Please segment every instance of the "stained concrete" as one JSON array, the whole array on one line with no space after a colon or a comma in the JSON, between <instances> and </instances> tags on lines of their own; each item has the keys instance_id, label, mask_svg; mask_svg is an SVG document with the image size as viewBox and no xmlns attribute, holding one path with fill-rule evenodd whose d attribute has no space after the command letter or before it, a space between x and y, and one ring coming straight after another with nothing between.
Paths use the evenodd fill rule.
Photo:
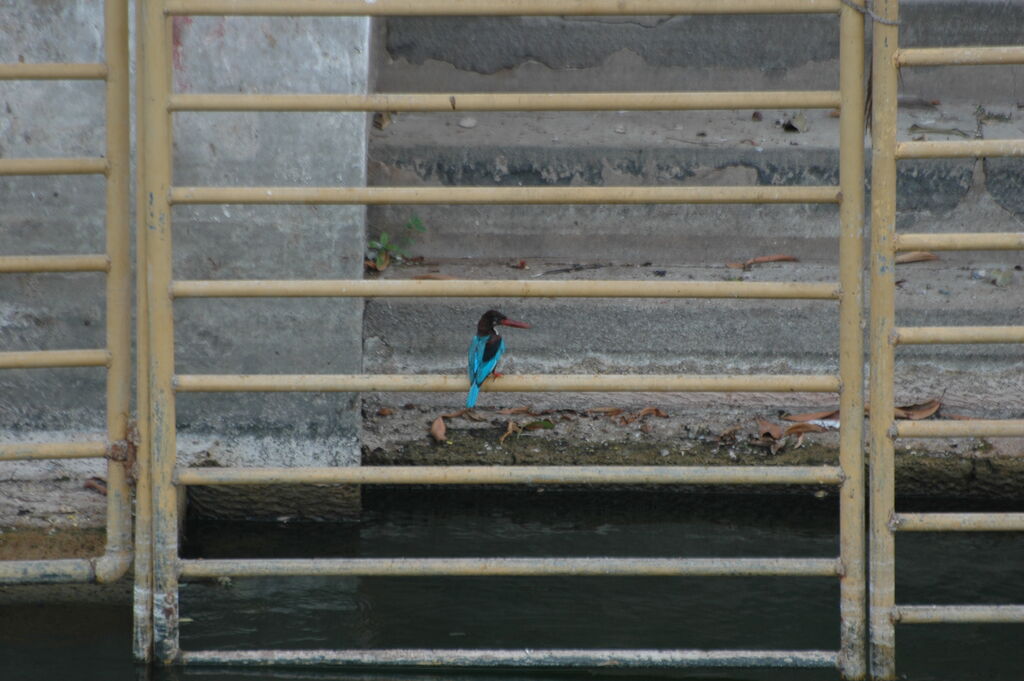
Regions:
<instances>
[{"instance_id":1,"label":"stained concrete","mask_svg":"<svg viewBox=\"0 0 1024 681\"><path fill-rule=\"evenodd\" d=\"M174 18L172 48L173 86L176 92L366 92L370 86L370 23L368 19L206 18ZM367 115L351 114L175 114L174 119L174 182L179 185L364 185ZM179 278L354 278L362 272L365 212L363 207L271 207L220 206L174 208L174 277ZM361 366L362 303L354 300L284 301L185 301L175 304L176 371L217 373L360 372ZM240 465L351 465L358 462L359 396L345 395L184 395L178 400L179 458L185 465L215 453ZM104 189L102 178L69 176L0 178L0 228L4 254L103 253ZM3 158L104 155L103 83L46 81L0 83L0 154ZM104 347L104 277L97 274L0 276L0 350ZM104 371L97 369L6 371L0 373L0 436L8 441L73 439L104 432ZM58 5L40 0L7 2L0 20L0 62L102 62L102 2L79 0ZM0 481L62 488L64 476L76 496L84 477L104 474L102 461L0 465ZM85 503L83 514L103 518L102 505ZM45 502L28 513L44 519L54 515Z\"/></svg>"}]
</instances>

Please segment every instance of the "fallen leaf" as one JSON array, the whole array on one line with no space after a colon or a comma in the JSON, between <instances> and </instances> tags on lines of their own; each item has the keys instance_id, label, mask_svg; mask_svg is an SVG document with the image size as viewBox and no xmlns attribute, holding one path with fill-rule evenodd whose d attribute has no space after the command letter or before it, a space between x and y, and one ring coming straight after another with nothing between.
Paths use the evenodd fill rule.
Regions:
<instances>
[{"instance_id":1,"label":"fallen leaf","mask_svg":"<svg viewBox=\"0 0 1024 681\"><path fill-rule=\"evenodd\" d=\"M717 439L721 443L734 442L736 433L741 429L741 425L735 425L720 433Z\"/></svg>"},{"instance_id":2,"label":"fallen leaf","mask_svg":"<svg viewBox=\"0 0 1024 681\"><path fill-rule=\"evenodd\" d=\"M668 414L659 409L655 407L648 407L641 410L637 415L638 418L641 418L650 415L656 416L660 418L668 418Z\"/></svg>"},{"instance_id":3,"label":"fallen leaf","mask_svg":"<svg viewBox=\"0 0 1024 681\"><path fill-rule=\"evenodd\" d=\"M526 424L521 428L524 430L551 429L555 427L553 422L547 419L531 422Z\"/></svg>"},{"instance_id":4,"label":"fallen leaf","mask_svg":"<svg viewBox=\"0 0 1024 681\"><path fill-rule=\"evenodd\" d=\"M976 420L976 417L958 414L952 414L944 412L944 418L954 420Z\"/></svg>"},{"instance_id":5,"label":"fallen leaf","mask_svg":"<svg viewBox=\"0 0 1024 681\"><path fill-rule=\"evenodd\" d=\"M446 426L443 417L439 416L433 422L430 428L430 434L436 442L444 442L446 438Z\"/></svg>"},{"instance_id":6,"label":"fallen leaf","mask_svg":"<svg viewBox=\"0 0 1024 681\"><path fill-rule=\"evenodd\" d=\"M763 114L759 111L754 111L751 116L751 120L756 122L757 121L761 121L763 118Z\"/></svg>"},{"instance_id":7,"label":"fallen leaf","mask_svg":"<svg viewBox=\"0 0 1024 681\"><path fill-rule=\"evenodd\" d=\"M458 278L454 276L438 273L428 273L426 274L413 276L412 279L417 280L453 280Z\"/></svg>"},{"instance_id":8,"label":"fallen leaf","mask_svg":"<svg viewBox=\"0 0 1024 681\"><path fill-rule=\"evenodd\" d=\"M759 436L763 438L766 434L774 440L780 440L783 436L783 431L781 426L759 418L757 421Z\"/></svg>"},{"instance_id":9,"label":"fallen leaf","mask_svg":"<svg viewBox=\"0 0 1024 681\"><path fill-rule=\"evenodd\" d=\"M378 417L379 416L389 416L393 414L393 410L392 410L388 408L380 408L377 412Z\"/></svg>"},{"instance_id":10,"label":"fallen leaf","mask_svg":"<svg viewBox=\"0 0 1024 681\"><path fill-rule=\"evenodd\" d=\"M897 418L903 418L913 420L919 420L928 418L936 413L942 405L940 399L934 399L923 403L896 408Z\"/></svg>"},{"instance_id":11,"label":"fallen leaf","mask_svg":"<svg viewBox=\"0 0 1024 681\"><path fill-rule=\"evenodd\" d=\"M596 415L603 415L613 417L621 414L625 411L621 408L607 407L590 408L586 412L587 414Z\"/></svg>"},{"instance_id":12,"label":"fallen leaf","mask_svg":"<svg viewBox=\"0 0 1024 681\"><path fill-rule=\"evenodd\" d=\"M521 430L516 421L508 421L505 433L499 438L499 444L502 444L508 436Z\"/></svg>"},{"instance_id":13,"label":"fallen leaf","mask_svg":"<svg viewBox=\"0 0 1024 681\"><path fill-rule=\"evenodd\" d=\"M784 432L785 435L801 435L805 433L813 433L826 432L827 428L812 423L802 422L800 423L795 423L787 427Z\"/></svg>"},{"instance_id":14,"label":"fallen leaf","mask_svg":"<svg viewBox=\"0 0 1024 681\"><path fill-rule=\"evenodd\" d=\"M897 255L895 259L895 264L903 264L937 260L940 258L932 253L925 251L911 251Z\"/></svg>"},{"instance_id":15,"label":"fallen leaf","mask_svg":"<svg viewBox=\"0 0 1024 681\"><path fill-rule=\"evenodd\" d=\"M447 418L449 419L462 417L472 410L468 408L463 408L454 412L443 414L442 413L441 418Z\"/></svg>"},{"instance_id":16,"label":"fallen leaf","mask_svg":"<svg viewBox=\"0 0 1024 681\"><path fill-rule=\"evenodd\" d=\"M839 408L819 412L796 414L788 414L781 416L784 420L796 422L807 422L812 421L832 419L839 416Z\"/></svg>"},{"instance_id":17,"label":"fallen leaf","mask_svg":"<svg viewBox=\"0 0 1024 681\"><path fill-rule=\"evenodd\" d=\"M645 423L641 425L640 430L645 433L651 433L653 430L653 426L649 423Z\"/></svg>"}]
</instances>

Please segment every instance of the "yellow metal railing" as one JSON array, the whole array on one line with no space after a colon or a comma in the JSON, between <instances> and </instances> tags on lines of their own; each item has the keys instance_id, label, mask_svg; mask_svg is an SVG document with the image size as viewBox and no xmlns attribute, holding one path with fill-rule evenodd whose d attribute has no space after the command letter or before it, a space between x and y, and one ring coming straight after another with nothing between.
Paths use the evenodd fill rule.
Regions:
<instances>
[{"instance_id":1,"label":"yellow metal railing","mask_svg":"<svg viewBox=\"0 0 1024 681\"><path fill-rule=\"evenodd\" d=\"M898 71L901 66L1024 64L1024 46L994 47L899 48L898 0L875 4L882 20L873 25L872 226L870 269L871 285L870 458L871 480L871 586L870 591L871 673L874 680L896 679L895 648L895 624L900 623L982 622L1024 622L1024 605L897 605L895 593L895 533L905 531L1024 531L1024 513L896 513L894 502L894 438L1024 436L1024 420L958 420L894 421L894 370L896 345L906 344L1024 343L1024 327L898 327L895 318L895 259L897 251L922 250L1024 250L1024 233L896 234L896 161L915 158L1024 156L1024 140L975 140L952 142L896 142Z\"/></svg>"},{"instance_id":2,"label":"yellow metal railing","mask_svg":"<svg viewBox=\"0 0 1024 681\"><path fill-rule=\"evenodd\" d=\"M82 458L108 458L106 550L101 557L0 562L0 583L114 581L124 576L132 559L131 500L127 467L133 465L128 431L131 388L131 275L129 210L130 136L129 109L128 0L106 0L104 7L104 63L30 63L0 64L0 80L103 80L105 84L106 149L102 158L40 158L0 159L0 176L94 174L106 177L105 207L106 252L93 255L0 256L0 273L102 272L106 274L106 348L48 351L0 352L0 368L106 367L106 436L92 441L0 444L0 461Z\"/></svg>"},{"instance_id":3,"label":"yellow metal railing","mask_svg":"<svg viewBox=\"0 0 1024 681\"><path fill-rule=\"evenodd\" d=\"M167 663L352 664L486 666L687 666L714 665L834 667L847 679L864 678L866 657L863 413L862 281L864 176L864 16L857 3L842 0L420 0L153 0L142 5L141 166L145 197L147 300L153 471L154 592L152 618L156 658ZM729 469L702 467L365 467L361 468L179 469L176 464L175 394L188 391L463 391L468 379L452 376L332 375L175 375L173 299L189 297L252 297L507 296L812 299L839 301L840 315L839 375L761 376L509 376L484 389L511 391L838 391L842 405L839 466ZM181 94L173 92L170 74L169 22L177 15L270 15L295 16L735 14L742 13L832 13L840 18L840 83L836 91L776 92L434 94ZM831 203L839 205L839 281L825 284L728 282L510 281L175 281L172 276L171 217L173 204L526 204ZM172 185L173 112L230 111L676 110L752 108L840 108L840 186L642 187L191 187ZM437 484L610 483L626 481L651 484L831 484L840 487L840 556L823 558L534 559L182 560L178 554L177 491L184 486L274 483ZM840 579L840 650L684 650L326 650L180 651L178 638L178 580L203 576L326 575L607 575L821 575Z\"/></svg>"}]
</instances>

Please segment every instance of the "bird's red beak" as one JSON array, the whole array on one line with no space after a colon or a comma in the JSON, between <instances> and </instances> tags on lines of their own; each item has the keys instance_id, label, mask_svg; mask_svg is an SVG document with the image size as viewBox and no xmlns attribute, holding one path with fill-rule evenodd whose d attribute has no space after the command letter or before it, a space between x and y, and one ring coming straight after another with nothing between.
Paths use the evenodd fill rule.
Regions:
<instances>
[{"instance_id":1,"label":"bird's red beak","mask_svg":"<svg viewBox=\"0 0 1024 681\"><path fill-rule=\"evenodd\" d=\"M506 318L499 323L502 325L519 328L531 328L531 325L527 323Z\"/></svg>"}]
</instances>

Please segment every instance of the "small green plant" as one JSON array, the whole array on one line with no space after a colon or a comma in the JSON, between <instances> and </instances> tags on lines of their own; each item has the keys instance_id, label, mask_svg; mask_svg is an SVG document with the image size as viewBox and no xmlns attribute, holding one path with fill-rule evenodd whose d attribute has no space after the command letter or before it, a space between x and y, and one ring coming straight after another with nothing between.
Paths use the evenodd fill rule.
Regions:
<instances>
[{"instance_id":1,"label":"small green plant","mask_svg":"<svg viewBox=\"0 0 1024 681\"><path fill-rule=\"evenodd\" d=\"M388 232L383 232L375 239L369 241L368 246L375 254L371 262L374 268L379 271L386 269L393 260L401 260L409 256L405 250L411 246L414 232L424 233L427 231L422 221L417 215L413 214L404 225L404 232L399 236L392 238Z\"/></svg>"}]
</instances>

